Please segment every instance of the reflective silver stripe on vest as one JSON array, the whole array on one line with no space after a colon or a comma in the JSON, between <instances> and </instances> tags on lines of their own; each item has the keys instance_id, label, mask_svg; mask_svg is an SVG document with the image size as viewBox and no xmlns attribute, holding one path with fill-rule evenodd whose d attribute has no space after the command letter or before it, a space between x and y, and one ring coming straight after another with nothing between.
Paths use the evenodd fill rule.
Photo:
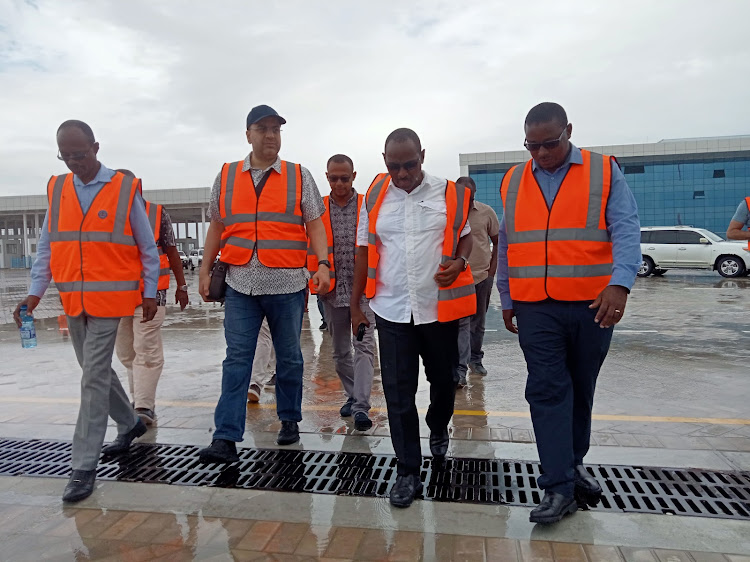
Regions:
<instances>
[{"instance_id":1,"label":"reflective silver stripe on vest","mask_svg":"<svg viewBox=\"0 0 750 562\"><path fill-rule=\"evenodd\" d=\"M156 229L157 213L157 205L149 203L148 208L148 217L150 226L155 235L155 238L158 239L158 234Z\"/></svg>"},{"instance_id":2,"label":"reflective silver stripe on vest","mask_svg":"<svg viewBox=\"0 0 750 562\"><path fill-rule=\"evenodd\" d=\"M463 225L463 211L465 195L465 188L460 188L453 183L456 194L457 201L454 223L452 227L453 232L452 249L451 248L452 256L455 255L459 239L460 232ZM450 187L450 183L446 183L446 191Z\"/></svg>"},{"instance_id":3,"label":"reflective silver stripe on vest","mask_svg":"<svg viewBox=\"0 0 750 562\"><path fill-rule=\"evenodd\" d=\"M376 279L376 268L374 268L368 267L368 278Z\"/></svg>"},{"instance_id":4,"label":"reflective silver stripe on vest","mask_svg":"<svg viewBox=\"0 0 750 562\"><path fill-rule=\"evenodd\" d=\"M513 243L529 243L551 241L577 241L608 242L610 238L607 230L590 230L583 228L562 228L558 229L521 231L513 233ZM508 238L512 238L509 233Z\"/></svg>"},{"instance_id":5,"label":"reflective silver stripe on vest","mask_svg":"<svg viewBox=\"0 0 750 562\"><path fill-rule=\"evenodd\" d=\"M235 162L230 164L227 172L227 176L225 196L225 214L227 218L232 215L232 202L234 186L237 169L241 162ZM225 223L226 225L226 218Z\"/></svg>"},{"instance_id":6,"label":"reflective silver stripe on vest","mask_svg":"<svg viewBox=\"0 0 750 562\"><path fill-rule=\"evenodd\" d=\"M286 166L287 180L287 197L286 214L294 216L297 198L297 166L289 162L284 161L284 166ZM259 216L259 220L273 220L271 219L264 219ZM302 220L299 216L299 224L302 224Z\"/></svg>"},{"instance_id":7,"label":"reflective silver stripe on vest","mask_svg":"<svg viewBox=\"0 0 750 562\"><path fill-rule=\"evenodd\" d=\"M612 272L612 264L594 264L592 265L559 265L516 267L509 267L509 277L519 279L545 278L545 270L547 278L581 278L590 277L611 276Z\"/></svg>"},{"instance_id":8,"label":"reflective silver stripe on vest","mask_svg":"<svg viewBox=\"0 0 750 562\"><path fill-rule=\"evenodd\" d=\"M222 248L227 244L247 249L254 250L255 246L255 241L235 236L231 236L226 239L221 241L221 246Z\"/></svg>"},{"instance_id":9,"label":"reflective silver stripe on vest","mask_svg":"<svg viewBox=\"0 0 750 562\"><path fill-rule=\"evenodd\" d=\"M386 175L377 183L370 189L367 196L366 207L368 214L372 210L374 206L377 201L381 191L386 181L390 176Z\"/></svg>"},{"instance_id":10,"label":"reflective silver stripe on vest","mask_svg":"<svg viewBox=\"0 0 750 562\"><path fill-rule=\"evenodd\" d=\"M590 170L589 183L589 202L587 214L586 229L599 229L599 220L602 212L603 184L603 159L602 155L594 153L589 153Z\"/></svg>"},{"instance_id":11,"label":"reflective silver stripe on vest","mask_svg":"<svg viewBox=\"0 0 750 562\"><path fill-rule=\"evenodd\" d=\"M475 286L471 283L461 287L452 288L448 289L440 289L438 292L438 300L443 301L452 300L476 294L475 293Z\"/></svg>"},{"instance_id":12,"label":"reflective silver stripe on vest","mask_svg":"<svg viewBox=\"0 0 750 562\"><path fill-rule=\"evenodd\" d=\"M57 282L56 287L60 293L71 292L112 292L140 290L140 286L139 281L74 281L72 282Z\"/></svg>"},{"instance_id":13,"label":"reflective silver stripe on vest","mask_svg":"<svg viewBox=\"0 0 750 562\"><path fill-rule=\"evenodd\" d=\"M515 238L518 234L515 227L515 210L522 176L524 170L524 166L516 165L507 173L510 174L508 186L504 203L504 214L506 225L507 238L509 244L518 242Z\"/></svg>"},{"instance_id":14,"label":"reflective silver stripe on vest","mask_svg":"<svg viewBox=\"0 0 750 562\"><path fill-rule=\"evenodd\" d=\"M376 234L369 232L368 233L368 243L371 244L376 244L377 240L377 238Z\"/></svg>"},{"instance_id":15,"label":"reflective silver stripe on vest","mask_svg":"<svg viewBox=\"0 0 750 562\"><path fill-rule=\"evenodd\" d=\"M159 275L161 276L170 275L171 273L171 268L162 268L161 270L160 268Z\"/></svg>"},{"instance_id":16,"label":"reflective silver stripe on vest","mask_svg":"<svg viewBox=\"0 0 750 562\"><path fill-rule=\"evenodd\" d=\"M307 241L279 240L257 240L256 245L258 250L265 249L297 250L306 250L307 246Z\"/></svg>"},{"instance_id":17,"label":"reflective silver stripe on vest","mask_svg":"<svg viewBox=\"0 0 750 562\"><path fill-rule=\"evenodd\" d=\"M267 212L260 212L256 214L252 213L236 214L227 217L223 220L224 226L240 223L246 223L258 221L278 222L282 223L303 225L304 223L303 217L296 215L289 215L285 213Z\"/></svg>"},{"instance_id":18,"label":"reflective silver stripe on vest","mask_svg":"<svg viewBox=\"0 0 750 562\"><path fill-rule=\"evenodd\" d=\"M59 212L63 188L67 175L57 176L53 189L50 211L49 229L50 233L58 232L59 228Z\"/></svg>"},{"instance_id":19,"label":"reflective silver stripe on vest","mask_svg":"<svg viewBox=\"0 0 750 562\"><path fill-rule=\"evenodd\" d=\"M126 176L122 179L113 228L113 233L112 242L131 245L136 245L133 236L125 236L125 227L128 221L128 212L130 201L132 185L136 182L136 178L132 176Z\"/></svg>"}]
</instances>

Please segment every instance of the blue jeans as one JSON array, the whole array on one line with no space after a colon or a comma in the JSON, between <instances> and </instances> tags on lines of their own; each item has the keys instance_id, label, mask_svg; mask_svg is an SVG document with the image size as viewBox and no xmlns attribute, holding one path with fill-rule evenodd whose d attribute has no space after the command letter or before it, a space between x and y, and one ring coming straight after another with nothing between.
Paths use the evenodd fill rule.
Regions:
<instances>
[{"instance_id":1,"label":"blue jeans","mask_svg":"<svg viewBox=\"0 0 750 562\"><path fill-rule=\"evenodd\" d=\"M263 318L267 318L276 354L276 391L277 415L281 421L301 421L301 411L303 368L303 358L300 345L300 337L304 306L304 290L288 294L249 296L227 286L225 298L225 314L224 325L227 348L226 358L223 363L221 396L215 411L215 430L213 438L238 442L242 441L245 427L247 394L250 382L257 340Z\"/></svg>"}]
</instances>

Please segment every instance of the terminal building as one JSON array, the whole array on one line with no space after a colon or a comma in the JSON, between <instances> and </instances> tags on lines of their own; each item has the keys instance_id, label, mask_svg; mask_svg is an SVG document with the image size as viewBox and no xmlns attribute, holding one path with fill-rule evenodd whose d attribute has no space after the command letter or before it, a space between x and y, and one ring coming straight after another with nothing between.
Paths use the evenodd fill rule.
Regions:
<instances>
[{"instance_id":1,"label":"terminal building","mask_svg":"<svg viewBox=\"0 0 750 562\"><path fill-rule=\"evenodd\" d=\"M642 226L658 226L687 225L706 228L723 237L739 202L750 195L750 135L743 136L672 139L642 144L583 147L595 152L612 155L616 157L635 196ZM461 176L470 176L475 180L477 188L476 199L491 205L500 217L502 210L502 202L499 190L503 176L513 165L524 162L530 158L529 152L516 151L459 154Z\"/></svg>"},{"instance_id":2,"label":"terminal building","mask_svg":"<svg viewBox=\"0 0 750 562\"><path fill-rule=\"evenodd\" d=\"M0 197L0 268L30 268L36 255L36 246L48 205L46 195L33 195L31 196L10 196ZM144 198L153 203L164 205L167 209L173 224L178 249L188 254L192 250L202 247L207 229L207 221L206 216L210 194L210 187L144 190Z\"/></svg>"}]
</instances>

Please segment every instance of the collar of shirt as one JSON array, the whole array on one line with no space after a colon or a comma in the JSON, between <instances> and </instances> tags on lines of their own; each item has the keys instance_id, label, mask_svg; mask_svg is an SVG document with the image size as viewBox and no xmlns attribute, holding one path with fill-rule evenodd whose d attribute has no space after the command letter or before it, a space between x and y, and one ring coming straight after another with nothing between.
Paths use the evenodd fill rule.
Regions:
<instances>
[{"instance_id":1,"label":"collar of shirt","mask_svg":"<svg viewBox=\"0 0 750 562\"><path fill-rule=\"evenodd\" d=\"M351 204L352 201L356 199L357 195L357 191L353 188L352 189L352 193L348 200L347 201L343 206L339 205L336 203L332 191L329 195L329 201L330 201L334 202L336 206L343 208L346 207Z\"/></svg>"},{"instance_id":2,"label":"collar of shirt","mask_svg":"<svg viewBox=\"0 0 750 562\"><path fill-rule=\"evenodd\" d=\"M251 165L251 152L244 158L243 164L242 171L245 172L249 170L260 170L257 168L253 168ZM264 172L271 168L273 168L277 173L281 173L281 158L277 155L275 162L268 168L261 171Z\"/></svg>"},{"instance_id":3,"label":"collar of shirt","mask_svg":"<svg viewBox=\"0 0 750 562\"><path fill-rule=\"evenodd\" d=\"M85 184L82 181L78 176L74 175L73 181L75 187L79 188L97 185L98 184L105 184L109 182L115 174L114 170L108 168L100 163L100 167L95 177L89 182Z\"/></svg>"},{"instance_id":4,"label":"collar of shirt","mask_svg":"<svg viewBox=\"0 0 750 562\"><path fill-rule=\"evenodd\" d=\"M535 172L540 171L549 175L553 175L558 172L558 171L567 167L571 164L583 164L583 157L580 149L571 143L571 149L563 164L553 172L550 172L539 167L534 159L532 159L532 171Z\"/></svg>"}]
</instances>

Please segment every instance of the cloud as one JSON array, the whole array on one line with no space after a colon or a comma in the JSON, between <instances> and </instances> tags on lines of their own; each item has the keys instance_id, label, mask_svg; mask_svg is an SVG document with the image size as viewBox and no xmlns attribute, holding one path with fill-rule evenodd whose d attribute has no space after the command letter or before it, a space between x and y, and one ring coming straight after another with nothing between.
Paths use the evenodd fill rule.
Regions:
<instances>
[{"instance_id":1,"label":"cloud","mask_svg":"<svg viewBox=\"0 0 750 562\"><path fill-rule=\"evenodd\" d=\"M354 159L363 192L370 178L382 170L382 144L389 131L404 125L417 130L427 151L425 167L432 174L456 178L459 152L512 150L521 147L523 118L530 107L544 99L562 102L575 126L575 140L583 145L653 141L662 138L749 133L750 125L744 103L750 82L750 47L744 40L750 5L744 2L648 1L568 3L540 0L532 4L516 2L345 2L339 1L237 2L66 1L0 2L0 143L0 188L3 194L42 193L48 176L65 170L55 159L54 132L61 121L74 117L90 123L101 143L100 160L112 167L128 167L144 178L146 189L210 185L223 162L240 159L249 151L244 136L244 119L251 106L267 102L288 119L283 135L282 156L310 168L324 193L324 164L330 155L342 151Z\"/></svg>"}]
</instances>

